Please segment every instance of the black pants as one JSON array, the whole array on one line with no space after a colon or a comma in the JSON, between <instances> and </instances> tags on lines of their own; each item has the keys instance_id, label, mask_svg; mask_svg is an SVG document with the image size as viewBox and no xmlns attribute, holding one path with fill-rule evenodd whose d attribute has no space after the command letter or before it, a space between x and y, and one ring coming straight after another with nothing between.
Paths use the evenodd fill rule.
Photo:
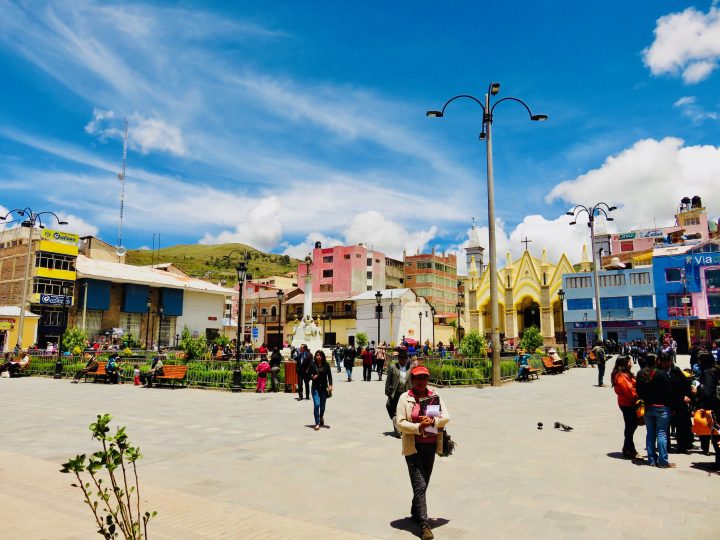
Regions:
<instances>
[{"instance_id":1,"label":"black pants","mask_svg":"<svg viewBox=\"0 0 720 540\"><path fill-rule=\"evenodd\" d=\"M278 377L280 369L279 367L272 367L271 370L271 379L272 391L277 393L278 389L278 383L279 385Z\"/></svg>"},{"instance_id":2,"label":"black pants","mask_svg":"<svg viewBox=\"0 0 720 540\"><path fill-rule=\"evenodd\" d=\"M380 359L376 362L376 368L378 375L378 380L382 380L383 371L384 367L384 360Z\"/></svg>"},{"instance_id":3,"label":"black pants","mask_svg":"<svg viewBox=\"0 0 720 540\"><path fill-rule=\"evenodd\" d=\"M396 414L397 406L401 393L397 393L387 398L386 408L390 419L394 421Z\"/></svg>"},{"instance_id":4,"label":"black pants","mask_svg":"<svg viewBox=\"0 0 720 540\"><path fill-rule=\"evenodd\" d=\"M598 361L597 363L598 375L598 386L599 386L603 385L603 381L605 372L605 362Z\"/></svg>"},{"instance_id":5,"label":"black pants","mask_svg":"<svg viewBox=\"0 0 720 540\"><path fill-rule=\"evenodd\" d=\"M687 408L683 408L683 409L675 411L675 414L671 416L671 426L675 428L676 450L687 450L692 446L694 438L692 431L692 423L690 413Z\"/></svg>"},{"instance_id":6,"label":"black pants","mask_svg":"<svg viewBox=\"0 0 720 540\"><path fill-rule=\"evenodd\" d=\"M363 364L363 380L366 381L371 381L372 365L367 365Z\"/></svg>"},{"instance_id":7,"label":"black pants","mask_svg":"<svg viewBox=\"0 0 720 540\"><path fill-rule=\"evenodd\" d=\"M715 460L716 464L720 464L720 436L714 435L700 435L699 438L700 440L701 450L705 453L709 452L709 448L711 440L715 453Z\"/></svg>"},{"instance_id":8,"label":"black pants","mask_svg":"<svg viewBox=\"0 0 720 540\"><path fill-rule=\"evenodd\" d=\"M620 406L624 421L624 441L622 449L623 453L635 455L637 452L634 443L633 437L637 427L636 406Z\"/></svg>"},{"instance_id":9,"label":"black pants","mask_svg":"<svg viewBox=\"0 0 720 540\"><path fill-rule=\"evenodd\" d=\"M306 379L305 373L298 373L298 391L299 399L303 399L303 383L305 388L305 395L308 399L311 397L310 390L310 380Z\"/></svg>"},{"instance_id":10,"label":"black pants","mask_svg":"<svg viewBox=\"0 0 720 540\"><path fill-rule=\"evenodd\" d=\"M416 443L417 453L409 456L405 456L413 492L413 496L411 510L411 516L417 520L421 525L428 525L426 497L426 492L428 488L434 464L436 443Z\"/></svg>"}]
</instances>

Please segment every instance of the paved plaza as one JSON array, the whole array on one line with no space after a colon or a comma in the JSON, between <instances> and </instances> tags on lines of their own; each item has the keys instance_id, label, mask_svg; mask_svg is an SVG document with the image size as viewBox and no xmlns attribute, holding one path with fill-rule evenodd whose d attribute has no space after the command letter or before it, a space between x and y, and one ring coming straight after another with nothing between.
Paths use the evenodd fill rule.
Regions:
<instances>
[{"instance_id":1,"label":"paved plaza","mask_svg":"<svg viewBox=\"0 0 720 540\"><path fill-rule=\"evenodd\" d=\"M298 402L291 394L231 393L189 389L141 389L130 385L74 384L35 376L21 379L0 379L0 404L4 413L0 421L0 539L98 539L80 492L69 486L72 477L58 473L59 464L75 453L95 451L87 427L97 413L110 412L115 425L126 425L132 442L141 446L140 481L146 508L160 513L150 527L151 539L239 538L361 539L366 538L413 539L417 533L409 517L411 491L399 441L387 434L391 426L384 409L383 383L338 380L325 417L330 428L313 431L311 401ZM528 383L511 383L501 387L440 389L452 416L449 431L459 444L454 456L437 460L429 492L429 515L435 519L435 538L717 538L717 516L720 512L720 476L700 467L714 458L697 453L671 456L679 468L662 470L621 459L622 421L611 387L596 388L596 369L577 369ZM575 427L570 433L552 429L556 420ZM644 446L644 427L634 437L639 450Z\"/></svg>"}]
</instances>

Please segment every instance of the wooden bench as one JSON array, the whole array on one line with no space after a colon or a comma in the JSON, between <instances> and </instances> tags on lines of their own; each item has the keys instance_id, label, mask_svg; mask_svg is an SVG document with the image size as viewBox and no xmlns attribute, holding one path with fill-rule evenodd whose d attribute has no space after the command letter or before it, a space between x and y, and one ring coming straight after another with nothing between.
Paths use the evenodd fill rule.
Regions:
<instances>
[{"instance_id":1,"label":"wooden bench","mask_svg":"<svg viewBox=\"0 0 720 540\"><path fill-rule=\"evenodd\" d=\"M562 373L564 370L564 365L561 361L557 364L551 357L543 357L541 358L545 373L552 374Z\"/></svg>"},{"instance_id":2,"label":"wooden bench","mask_svg":"<svg viewBox=\"0 0 720 540\"><path fill-rule=\"evenodd\" d=\"M87 382L88 377L93 377L93 382L97 382L99 376L103 378L103 379L107 379L106 366L107 362L99 362L98 367L96 371L88 372L84 374L84 382Z\"/></svg>"},{"instance_id":3,"label":"wooden bench","mask_svg":"<svg viewBox=\"0 0 720 540\"><path fill-rule=\"evenodd\" d=\"M537 368L531 367L533 366L528 366L527 373L528 377L530 378L534 376L538 380L539 376L541 370Z\"/></svg>"},{"instance_id":4,"label":"wooden bench","mask_svg":"<svg viewBox=\"0 0 720 540\"><path fill-rule=\"evenodd\" d=\"M166 384L171 384L174 389L176 383L178 381L183 388L187 377L187 365L163 365L163 375L156 376L153 381L155 385Z\"/></svg>"}]
</instances>

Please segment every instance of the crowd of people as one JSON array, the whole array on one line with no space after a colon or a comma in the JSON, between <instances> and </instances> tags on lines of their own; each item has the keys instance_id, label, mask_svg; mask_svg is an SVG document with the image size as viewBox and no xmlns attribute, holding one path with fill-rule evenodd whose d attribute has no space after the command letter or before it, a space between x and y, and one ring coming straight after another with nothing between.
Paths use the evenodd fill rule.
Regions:
<instances>
[{"instance_id":1,"label":"crowd of people","mask_svg":"<svg viewBox=\"0 0 720 540\"><path fill-rule=\"evenodd\" d=\"M642 459L634 444L634 434L640 424L646 427L645 445L647 464L662 468L675 468L676 464L669 461L670 450L680 453L689 453L695 450L695 436L699 440L701 452L708 456L711 442L715 453L714 468L720 469L720 362L717 341L709 346L694 344L690 358L691 367L684 370L675 364L677 348L670 336L666 336L656 349L648 351L645 347L646 343L637 343L620 349L611 376L611 381L624 422L624 438L622 454L631 459ZM635 374L632 369L637 362L640 370ZM643 351L635 358L632 351Z\"/></svg>"}]
</instances>

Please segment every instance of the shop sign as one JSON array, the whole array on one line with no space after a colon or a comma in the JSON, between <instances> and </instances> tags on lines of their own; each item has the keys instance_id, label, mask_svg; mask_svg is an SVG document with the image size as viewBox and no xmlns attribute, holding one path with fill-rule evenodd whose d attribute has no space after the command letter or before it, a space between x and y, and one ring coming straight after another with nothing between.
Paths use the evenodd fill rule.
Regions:
<instances>
[{"instance_id":1,"label":"shop sign","mask_svg":"<svg viewBox=\"0 0 720 540\"><path fill-rule=\"evenodd\" d=\"M665 236L665 235L662 229L649 229L651 230L647 230L639 232L638 233L638 237L643 238L656 238Z\"/></svg>"},{"instance_id":2,"label":"shop sign","mask_svg":"<svg viewBox=\"0 0 720 540\"><path fill-rule=\"evenodd\" d=\"M697 266L712 265L720 264L720 253L709 253L707 254L698 254L686 257L685 261L687 265Z\"/></svg>"},{"instance_id":3,"label":"shop sign","mask_svg":"<svg viewBox=\"0 0 720 540\"><path fill-rule=\"evenodd\" d=\"M12 330L14 327L14 322L16 321L9 319L0 319L0 331Z\"/></svg>"},{"instance_id":4,"label":"shop sign","mask_svg":"<svg viewBox=\"0 0 720 540\"><path fill-rule=\"evenodd\" d=\"M682 327L686 327L687 325L686 321L673 319L673 320L668 321L670 322L670 327L673 328Z\"/></svg>"},{"instance_id":5,"label":"shop sign","mask_svg":"<svg viewBox=\"0 0 720 540\"><path fill-rule=\"evenodd\" d=\"M630 240L635 238L636 237L636 233L634 232L630 232L632 233L627 233L619 234L618 237L619 240Z\"/></svg>"},{"instance_id":6,"label":"shop sign","mask_svg":"<svg viewBox=\"0 0 720 540\"><path fill-rule=\"evenodd\" d=\"M69 296L59 295L42 294L40 297L40 305L71 305L72 301L72 297Z\"/></svg>"},{"instance_id":7,"label":"shop sign","mask_svg":"<svg viewBox=\"0 0 720 540\"><path fill-rule=\"evenodd\" d=\"M48 229L41 229L41 239L44 240L66 244L77 245L79 241L79 236L76 234L59 231Z\"/></svg>"},{"instance_id":8,"label":"shop sign","mask_svg":"<svg viewBox=\"0 0 720 540\"><path fill-rule=\"evenodd\" d=\"M716 327L720 327L720 320L712 320L712 326L718 328Z\"/></svg>"}]
</instances>

